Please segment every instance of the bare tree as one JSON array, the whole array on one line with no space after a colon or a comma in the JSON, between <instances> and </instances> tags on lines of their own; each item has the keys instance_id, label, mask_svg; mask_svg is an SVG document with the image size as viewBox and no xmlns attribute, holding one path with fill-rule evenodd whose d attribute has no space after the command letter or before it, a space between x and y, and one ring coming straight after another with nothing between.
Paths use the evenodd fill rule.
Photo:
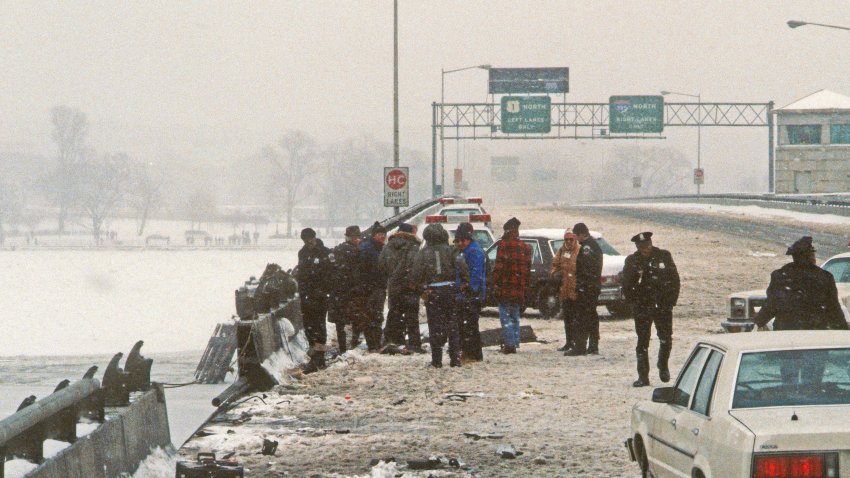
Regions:
<instances>
[{"instance_id":1,"label":"bare tree","mask_svg":"<svg viewBox=\"0 0 850 478\"><path fill-rule=\"evenodd\" d=\"M217 214L217 209L215 197L211 194L209 190L204 188L197 188L187 200L185 205L190 221L190 230L195 230L196 223L199 230L202 221L208 221L214 218Z\"/></svg>"},{"instance_id":2,"label":"bare tree","mask_svg":"<svg viewBox=\"0 0 850 478\"><path fill-rule=\"evenodd\" d=\"M11 182L2 181L0 184L0 246L5 245L5 230L7 226L18 221L22 210L22 201L18 190Z\"/></svg>"},{"instance_id":3,"label":"bare tree","mask_svg":"<svg viewBox=\"0 0 850 478\"><path fill-rule=\"evenodd\" d=\"M283 204L287 219L287 236L292 236L292 222L293 210L300 198L298 194L302 186L306 183L305 178L316 157L316 142L304 132L293 130L286 132L278 142L279 150L271 146L264 147L263 156L277 166L277 174L273 175L274 187L282 194Z\"/></svg>"},{"instance_id":4,"label":"bare tree","mask_svg":"<svg viewBox=\"0 0 850 478\"><path fill-rule=\"evenodd\" d=\"M130 181L131 183L128 198L128 202L130 206L134 211L138 224L137 235L142 237L149 216L160 204L162 197L162 190L164 183L164 174L151 163L144 163L140 162L132 166Z\"/></svg>"},{"instance_id":5,"label":"bare tree","mask_svg":"<svg viewBox=\"0 0 850 478\"><path fill-rule=\"evenodd\" d=\"M113 214L127 194L130 183L130 160L125 154L106 154L98 157L92 154L80 164L79 171L80 180L77 195L79 207L91 219L91 231L97 245L101 243L100 235L104 221Z\"/></svg>"},{"instance_id":6,"label":"bare tree","mask_svg":"<svg viewBox=\"0 0 850 478\"><path fill-rule=\"evenodd\" d=\"M58 163L53 175L51 183L59 207L58 228L59 233L63 233L68 213L73 206L77 184L78 163L82 160L82 155L85 140L88 129L88 124L85 114L78 109L62 105L53 108L51 112L52 120L52 137L57 146L58 152Z\"/></svg>"}]
</instances>

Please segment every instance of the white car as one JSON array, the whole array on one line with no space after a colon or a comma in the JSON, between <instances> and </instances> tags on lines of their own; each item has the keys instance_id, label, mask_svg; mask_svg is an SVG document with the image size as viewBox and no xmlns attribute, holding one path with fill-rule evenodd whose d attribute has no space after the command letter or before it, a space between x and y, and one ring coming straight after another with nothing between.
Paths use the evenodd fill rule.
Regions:
<instances>
[{"instance_id":1,"label":"white car","mask_svg":"<svg viewBox=\"0 0 850 478\"><path fill-rule=\"evenodd\" d=\"M450 235L449 242L454 241L454 236L460 223L467 222L473 226L473 238L484 251L495 242L495 237L491 228L491 216L488 214L469 214L467 215L430 215L425 217L425 224L437 223L441 223Z\"/></svg>"},{"instance_id":2,"label":"white car","mask_svg":"<svg viewBox=\"0 0 850 478\"><path fill-rule=\"evenodd\" d=\"M725 332L749 332L754 328L755 324L753 320L756 314L764 304L766 300L766 290L761 289L733 293L729 297L729 317L720 323ZM836 283L839 298L846 320L850 323L850 280L850 253L842 253L828 259L820 266L832 274Z\"/></svg>"},{"instance_id":3,"label":"white car","mask_svg":"<svg viewBox=\"0 0 850 478\"><path fill-rule=\"evenodd\" d=\"M626 443L633 461L638 461L643 477L758 478L850 477L850 331L783 331L742 334L722 334L698 341L673 387L655 388L651 401L637 402L631 412L631 434Z\"/></svg>"}]
</instances>

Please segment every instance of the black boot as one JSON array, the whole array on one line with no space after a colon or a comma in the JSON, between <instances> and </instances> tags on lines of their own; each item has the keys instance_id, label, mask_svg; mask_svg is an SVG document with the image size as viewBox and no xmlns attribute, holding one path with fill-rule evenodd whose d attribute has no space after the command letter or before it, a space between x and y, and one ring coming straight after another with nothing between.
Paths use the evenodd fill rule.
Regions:
<instances>
[{"instance_id":1,"label":"black boot","mask_svg":"<svg viewBox=\"0 0 850 478\"><path fill-rule=\"evenodd\" d=\"M633 387L639 387L648 386L650 383L648 377L649 372L648 351L645 349L638 349L636 352L638 379L633 383Z\"/></svg>"},{"instance_id":2,"label":"black boot","mask_svg":"<svg viewBox=\"0 0 850 478\"><path fill-rule=\"evenodd\" d=\"M591 338L587 349L587 354L599 355L598 339Z\"/></svg>"},{"instance_id":3,"label":"black boot","mask_svg":"<svg viewBox=\"0 0 850 478\"><path fill-rule=\"evenodd\" d=\"M634 387L640 387L649 386L650 384L649 380L647 376L641 376L631 385Z\"/></svg>"},{"instance_id":4,"label":"black boot","mask_svg":"<svg viewBox=\"0 0 850 478\"><path fill-rule=\"evenodd\" d=\"M672 344L670 339L666 341L661 341L659 351L657 366L659 373L659 377L662 382L666 383L670 381L670 374L668 366L669 357L671 352Z\"/></svg>"},{"instance_id":5,"label":"black boot","mask_svg":"<svg viewBox=\"0 0 850 478\"><path fill-rule=\"evenodd\" d=\"M344 354L347 350L347 336L344 324L336 324L337 338L338 346L338 350L340 355Z\"/></svg>"}]
</instances>

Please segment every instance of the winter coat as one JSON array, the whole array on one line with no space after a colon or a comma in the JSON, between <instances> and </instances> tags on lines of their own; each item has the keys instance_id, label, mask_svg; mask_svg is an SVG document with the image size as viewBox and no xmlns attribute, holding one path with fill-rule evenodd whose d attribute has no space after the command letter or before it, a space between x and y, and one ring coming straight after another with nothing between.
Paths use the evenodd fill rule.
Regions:
<instances>
[{"instance_id":1,"label":"winter coat","mask_svg":"<svg viewBox=\"0 0 850 478\"><path fill-rule=\"evenodd\" d=\"M580 251L576 261L576 285L577 295L587 294L594 295L598 295L601 289L601 277L603 262L603 254L601 249L597 242L591 237L580 242Z\"/></svg>"},{"instance_id":2,"label":"winter coat","mask_svg":"<svg viewBox=\"0 0 850 478\"><path fill-rule=\"evenodd\" d=\"M493 287L495 299L500 303L521 304L525 302L526 289L529 283L532 254L531 247L522 241L515 235L506 234L499 243L493 273Z\"/></svg>"},{"instance_id":3,"label":"winter coat","mask_svg":"<svg viewBox=\"0 0 850 478\"><path fill-rule=\"evenodd\" d=\"M554 278L559 280L559 297L563 300L576 300L577 296L576 291L576 264L580 246L576 241L571 249L565 244L561 246L554 257L550 271L550 275Z\"/></svg>"},{"instance_id":4,"label":"winter coat","mask_svg":"<svg viewBox=\"0 0 850 478\"><path fill-rule=\"evenodd\" d=\"M356 245L348 241L345 241L334 248L329 256L329 260L333 265L333 281L331 294L335 304L339 305L343 305L355 298L361 296L365 293L362 283L363 279L363 264L362 255Z\"/></svg>"},{"instance_id":5,"label":"winter coat","mask_svg":"<svg viewBox=\"0 0 850 478\"><path fill-rule=\"evenodd\" d=\"M316 243L315 247L309 247L305 245L298 251L298 263L296 277L300 296L304 297L311 296L321 296L329 293L332 281L333 267L329 259L330 249L326 248L320 239L316 239Z\"/></svg>"},{"instance_id":6,"label":"winter coat","mask_svg":"<svg viewBox=\"0 0 850 478\"><path fill-rule=\"evenodd\" d=\"M415 257L421 246L421 242L415 235L404 232L395 232L389 239L386 245L381 252L379 259L379 268L381 272L387 279L388 294L392 296L403 293L416 292L416 287L412 275L412 271Z\"/></svg>"},{"instance_id":7,"label":"winter coat","mask_svg":"<svg viewBox=\"0 0 850 478\"><path fill-rule=\"evenodd\" d=\"M430 284L445 282L455 283L459 273L461 278L461 284L469 283L469 273L465 262L454 247L448 244L448 234L440 224L429 224L422 233L427 245L415 255L412 275L414 282L421 291Z\"/></svg>"},{"instance_id":8,"label":"winter coat","mask_svg":"<svg viewBox=\"0 0 850 478\"><path fill-rule=\"evenodd\" d=\"M460 251L468 270L469 276L469 288L470 296L482 302L486 297L486 259L483 251L478 243L473 240L464 250ZM456 280L456 287L461 288L461 279L459 275Z\"/></svg>"},{"instance_id":9,"label":"winter coat","mask_svg":"<svg viewBox=\"0 0 850 478\"><path fill-rule=\"evenodd\" d=\"M767 292L767 301L756 316L754 321L761 327L775 317L773 330L816 330L835 329L844 330L848 328L841 309L833 276L816 265L810 264L798 264L792 262L773 272Z\"/></svg>"},{"instance_id":10,"label":"winter coat","mask_svg":"<svg viewBox=\"0 0 850 478\"><path fill-rule=\"evenodd\" d=\"M376 241L372 238L365 240L359 245L359 249L362 256L363 271L362 282L363 287L368 291L372 291L385 289L387 285L387 278L382 272L379 267L379 258L384 245Z\"/></svg>"},{"instance_id":11,"label":"winter coat","mask_svg":"<svg viewBox=\"0 0 850 478\"><path fill-rule=\"evenodd\" d=\"M648 257L644 257L638 250L626 258L623 271L622 284L623 293L627 301L638 307L657 307L664 310L670 310L676 305L680 290L680 280L677 268L669 251L653 247Z\"/></svg>"}]
</instances>

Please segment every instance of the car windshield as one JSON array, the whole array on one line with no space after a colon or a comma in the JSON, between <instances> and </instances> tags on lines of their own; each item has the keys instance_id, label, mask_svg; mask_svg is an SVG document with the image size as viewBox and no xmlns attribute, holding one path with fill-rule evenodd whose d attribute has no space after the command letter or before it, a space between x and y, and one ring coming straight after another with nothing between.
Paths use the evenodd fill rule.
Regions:
<instances>
[{"instance_id":1,"label":"car windshield","mask_svg":"<svg viewBox=\"0 0 850 478\"><path fill-rule=\"evenodd\" d=\"M608 255L620 255L618 251L606 241L602 237L595 239L602 250L603 254ZM563 245L564 241L563 239L556 240L550 241L550 246L552 247L553 255Z\"/></svg>"},{"instance_id":2,"label":"car windshield","mask_svg":"<svg viewBox=\"0 0 850 478\"><path fill-rule=\"evenodd\" d=\"M494 241L491 235L485 230L479 230L481 229L472 231L473 238L479 245L484 251L491 246ZM453 240L456 232L456 230L450 232Z\"/></svg>"},{"instance_id":3,"label":"car windshield","mask_svg":"<svg viewBox=\"0 0 850 478\"><path fill-rule=\"evenodd\" d=\"M446 209L442 210L441 215L450 216L464 216L480 214L480 210L477 208L465 208L463 209Z\"/></svg>"},{"instance_id":4,"label":"car windshield","mask_svg":"<svg viewBox=\"0 0 850 478\"><path fill-rule=\"evenodd\" d=\"M850 348L838 348L834 349L807 349L746 353L742 355L735 388L732 408L753 408L787 406L850 404Z\"/></svg>"},{"instance_id":5,"label":"car windshield","mask_svg":"<svg viewBox=\"0 0 850 478\"><path fill-rule=\"evenodd\" d=\"M850 283L850 257L835 259L829 261L823 265L823 269L832 274L837 283Z\"/></svg>"}]
</instances>

